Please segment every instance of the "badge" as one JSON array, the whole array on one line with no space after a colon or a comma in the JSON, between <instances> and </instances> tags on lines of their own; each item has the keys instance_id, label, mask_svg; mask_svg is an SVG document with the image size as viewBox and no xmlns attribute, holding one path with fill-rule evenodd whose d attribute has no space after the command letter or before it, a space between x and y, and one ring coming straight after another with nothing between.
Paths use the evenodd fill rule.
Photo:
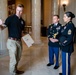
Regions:
<instances>
[{"instance_id":1,"label":"badge","mask_svg":"<svg viewBox=\"0 0 76 75\"><path fill-rule=\"evenodd\" d=\"M63 28L66 29L66 26Z\"/></svg>"},{"instance_id":2,"label":"badge","mask_svg":"<svg viewBox=\"0 0 76 75\"><path fill-rule=\"evenodd\" d=\"M71 35L72 32L69 28L68 33L68 35Z\"/></svg>"},{"instance_id":3,"label":"badge","mask_svg":"<svg viewBox=\"0 0 76 75\"><path fill-rule=\"evenodd\" d=\"M60 30L60 26L56 28L57 31Z\"/></svg>"}]
</instances>

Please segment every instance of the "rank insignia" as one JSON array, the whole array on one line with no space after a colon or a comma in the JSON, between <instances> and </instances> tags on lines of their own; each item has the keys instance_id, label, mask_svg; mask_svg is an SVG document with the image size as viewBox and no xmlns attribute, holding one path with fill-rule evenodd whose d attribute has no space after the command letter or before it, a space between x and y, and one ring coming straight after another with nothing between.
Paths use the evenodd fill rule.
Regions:
<instances>
[{"instance_id":1,"label":"rank insignia","mask_svg":"<svg viewBox=\"0 0 76 75\"><path fill-rule=\"evenodd\" d=\"M72 32L69 28L68 33L68 35L71 35Z\"/></svg>"}]
</instances>

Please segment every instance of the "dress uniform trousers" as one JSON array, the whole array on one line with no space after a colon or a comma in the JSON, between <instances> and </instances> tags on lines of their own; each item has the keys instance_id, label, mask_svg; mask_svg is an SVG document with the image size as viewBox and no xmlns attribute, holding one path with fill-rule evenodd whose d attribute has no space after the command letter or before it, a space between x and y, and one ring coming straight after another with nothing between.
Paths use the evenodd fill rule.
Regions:
<instances>
[{"instance_id":1,"label":"dress uniform trousers","mask_svg":"<svg viewBox=\"0 0 76 75\"><path fill-rule=\"evenodd\" d=\"M59 66L59 47L50 47L49 45L49 63L54 64L54 53L56 57L56 62L55 66Z\"/></svg>"},{"instance_id":2,"label":"dress uniform trousers","mask_svg":"<svg viewBox=\"0 0 76 75\"><path fill-rule=\"evenodd\" d=\"M70 75L70 59L71 53L67 53L62 51L62 73L63 71L62 75Z\"/></svg>"},{"instance_id":3,"label":"dress uniform trousers","mask_svg":"<svg viewBox=\"0 0 76 75\"><path fill-rule=\"evenodd\" d=\"M22 49L21 41L17 41L9 39L7 41L7 47L9 51L10 61L9 70L12 75L17 75L15 74L17 69L17 68L19 60L20 60Z\"/></svg>"}]
</instances>

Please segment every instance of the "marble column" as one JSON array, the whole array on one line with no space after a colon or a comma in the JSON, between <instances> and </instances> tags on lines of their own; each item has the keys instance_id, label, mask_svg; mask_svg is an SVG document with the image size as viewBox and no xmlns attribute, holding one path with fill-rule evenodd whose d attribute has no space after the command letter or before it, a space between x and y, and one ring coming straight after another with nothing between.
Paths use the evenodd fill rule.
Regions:
<instances>
[{"instance_id":1,"label":"marble column","mask_svg":"<svg viewBox=\"0 0 76 75\"><path fill-rule=\"evenodd\" d=\"M52 3L53 7L52 10L53 10L52 14L54 15L55 14L59 14L59 1L61 0L53 0L53 5Z\"/></svg>"},{"instance_id":2,"label":"marble column","mask_svg":"<svg viewBox=\"0 0 76 75\"><path fill-rule=\"evenodd\" d=\"M32 36L35 42L35 44L40 44L41 42L40 36L41 26L41 0L32 0Z\"/></svg>"},{"instance_id":3,"label":"marble column","mask_svg":"<svg viewBox=\"0 0 76 75\"><path fill-rule=\"evenodd\" d=\"M0 51L4 51L7 50L6 44L7 38L7 28L6 28L3 30L0 29ZM0 20L1 18L4 22L7 17L7 11L8 13L7 6L7 0L0 0Z\"/></svg>"}]
</instances>

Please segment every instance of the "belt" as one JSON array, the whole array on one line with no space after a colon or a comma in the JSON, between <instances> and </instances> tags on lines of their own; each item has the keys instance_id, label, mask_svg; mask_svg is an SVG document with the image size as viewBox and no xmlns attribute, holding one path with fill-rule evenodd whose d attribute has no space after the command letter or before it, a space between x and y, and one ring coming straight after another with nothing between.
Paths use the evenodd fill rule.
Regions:
<instances>
[{"instance_id":1,"label":"belt","mask_svg":"<svg viewBox=\"0 0 76 75\"><path fill-rule=\"evenodd\" d=\"M17 41L21 41L21 39L20 39L9 37L9 39Z\"/></svg>"}]
</instances>

